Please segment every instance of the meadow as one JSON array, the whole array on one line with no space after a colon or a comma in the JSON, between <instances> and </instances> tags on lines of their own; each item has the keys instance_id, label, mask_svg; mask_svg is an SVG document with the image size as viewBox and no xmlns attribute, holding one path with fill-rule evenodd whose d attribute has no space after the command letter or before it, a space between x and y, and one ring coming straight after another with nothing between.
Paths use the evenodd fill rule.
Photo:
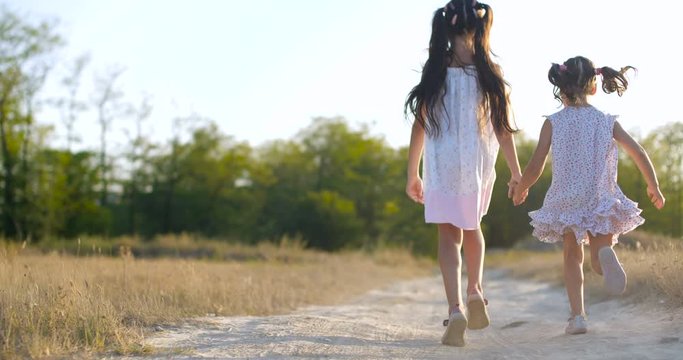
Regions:
<instances>
[{"instance_id":1,"label":"meadow","mask_svg":"<svg viewBox=\"0 0 683 360\"><path fill-rule=\"evenodd\" d=\"M160 325L173 324L197 316L263 315L284 313L308 304L334 304L394 281L429 274L433 267L429 260L418 260L404 250L379 250L371 253L352 251L335 254L306 250L295 240L249 247L208 241L197 242L188 236L162 237L153 244L142 244L133 239L121 239L104 250L105 241L93 239L91 244L84 240L80 247L57 250L4 242L0 247L0 358L37 358L63 355L88 357L93 354L107 352L118 354L151 353L154 349L140 345L144 337ZM161 249L161 243L168 252L183 254L187 257L137 258L134 254L144 248Z\"/></svg>"},{"instance_id":2,"label":"meadow","mask_svg":"<svg viewBox=\"0 0 683 360\"><path fill-rule=\"evenodd\" d=\"M142 345L144 338L167 325L176 325L197 316L225 316L282 314L307 305L327 305L341 303L372 289L400 280L435 274L435 263L431 259L417 258L407 250L383 248L372 251L353 250L334 253L305 249L300 241L285 238L277 244L265 243L253 246L208 240L187 235L157 237L152 241L143 242L135 238L85 238L75 242L42 242L41 246L4 242L0 246L0 358L40 358L66 355L88 357L94 354L154 354L155 348ZM623 299L628 302L649 302L657 306L679 308L683 306L683 284L677 276L683 271L683 241L640 232L634 232L622 238L617 252L629 275L629 285ZM548 282L562 286L561 250L555 246L540 250L530 242L522 242L519 246L506 250L490 249L487 258L486 268L508 269L510 276ZM601 278L590 271L590 261L587 257L585 263L587 302L594 303L608 299L601 286Z\"/></svg>"}]
</instances>

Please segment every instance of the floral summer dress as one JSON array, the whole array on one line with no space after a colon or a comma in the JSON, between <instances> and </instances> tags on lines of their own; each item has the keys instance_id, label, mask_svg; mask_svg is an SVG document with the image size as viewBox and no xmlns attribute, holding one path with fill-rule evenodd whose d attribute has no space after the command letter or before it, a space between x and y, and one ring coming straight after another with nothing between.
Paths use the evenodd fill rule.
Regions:
<instances>
[{"instance_id":1,"label":"floral summer dress","mask_svg":"<svg viewBox=\"0 0 683 360\"><path fill-rule=\"evenodd\" d=\"M578 243L589 243L588 232L594 235L601 234L614 234L613 240L615 244L619 235L631 231L644 222L637 204L626 197L617 184L617 172L618 152L617 145L613 138L613 128L617 116L606 114L591 106L584 107L568 107L548 117L552 126L552 183L546 195L542 208L529 213L534 236L543 242L553 242L562 241L563 234L570 231L574 233Z\"/></svg>"}]
</instances>

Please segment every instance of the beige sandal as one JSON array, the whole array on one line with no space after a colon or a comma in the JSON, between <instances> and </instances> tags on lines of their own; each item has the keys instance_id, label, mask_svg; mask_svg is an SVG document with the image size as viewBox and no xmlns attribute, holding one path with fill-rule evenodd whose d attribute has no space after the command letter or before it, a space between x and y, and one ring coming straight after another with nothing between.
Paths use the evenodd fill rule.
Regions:
<instances>
[{"instance_id":1,"label":"beige sandal","mask_svg":"<svg viewBox=\"0 0 683 360\"><path fill-rule=\"evenodd\" d=\"M468 321L468 329L473 330L478 330L486 328L490 325L490 320L489 315L487 310L488 300L484 298L480 293L468 295L467 303Z\"/></svg>"},{"instance_id":2,"label":"beige sandal","mask_svg":"<svg viewBox=\"0 0 683 360\"><path fill-rule=\"evenodd\" d=\"M458 311L454 311L454 312L450 314L449 319L443 321L443 325L447 328L442 337L442 344L452 346L461 347L465 347L465 331L468 325L468 320L462 312Z\"/></svg>"}]
</instances>

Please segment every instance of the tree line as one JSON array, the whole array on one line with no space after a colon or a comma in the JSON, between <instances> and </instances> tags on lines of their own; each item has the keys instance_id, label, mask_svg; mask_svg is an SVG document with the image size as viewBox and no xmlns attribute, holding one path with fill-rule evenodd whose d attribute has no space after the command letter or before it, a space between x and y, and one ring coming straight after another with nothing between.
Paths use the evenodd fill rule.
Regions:
<instances>
[{"instance_id":1,"label":"tree line","mask_svg":"<svg viewBox=\"0 0 683 360\"><path fill-rule=\"evenodd\" d=\"M61 81L63 98L44 101L39 95L56 61L53 51L64 44L50 23L31 24L4 8L0 15L0 200L0 231L6 239L39 241L46 238L74 239L83 234L108 236L131 235L150 238L160 234L189 233L247 243L296 237L311 247L330 250L388 245L408 246L421 253L434 252L435 227L423 223L423 209L404 195L407 148L393 148L379 135L373 134L367 125L352 126L342 118L318 118L292 138L273 141L256 147L222 132L213 121L194 116L170 119L174 129L172 138L156 143L147 138L141 128L153 110L148 98L135 106L125 101L117 80L123 72L115 67L96 79L93 93L87 102L78 94L89 58L81 57L69 64L69 71ZM654 211L647 198L644 181L633 163L624 156L619 166L619 182L626 194L640 203L647 221L643 229L679 237L683 234L683 123L677 122L661 127L642 139L658 170L663 191L669 202L663 211ZM530 234L527 212L540 206L551 180L549 166L523 206L515 209L507 198L507 170L501 156L496 165L498 175L489 212L482 225L488 242L494 246L509 246ZM99 149L76 150L78 122L83 121L87 110L96 116L100 130ZM66 134L66 145L60 147L47 141L55 129L34 118L38 106L50 106L59 110L61 128ZM134 124L124 151L113 155L106 144L115 119L133 118ZM536 142L520 137L517 144L522 164L528 162Z\"/></svg>"}]
</instances>

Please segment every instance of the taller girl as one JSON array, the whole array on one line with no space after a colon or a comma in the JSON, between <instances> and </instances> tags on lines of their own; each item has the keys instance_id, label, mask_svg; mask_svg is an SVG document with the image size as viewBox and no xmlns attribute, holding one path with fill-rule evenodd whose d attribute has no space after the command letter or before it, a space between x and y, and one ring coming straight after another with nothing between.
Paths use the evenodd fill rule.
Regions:
<instances>
[{"instance_id":1,"label":"taller girl","mask_svg":"<svg viewBox=\"0 0 683 360\"><path fill-rule=\"evenodd\" d=\"M493 11L488 5L470 0L452 0L444 7L436 10L433 17L428 59L424 66L420 83L411 90L405 104L405 110L414 116L409 153L406 191L409 197L425 206L425 222L438 224L439 239L438 256L449 307L449 321L441 342L447 345L464 346L464 329L482 329L490 324L483 293L482 278L485 243L480 228L481 219L488 209L495 177L494 166L500 144L512 175L510 184L515 184L522 178L512 135L516 130L511 124L507 84L498 65L492 61L489 40L489 35L493 19ZM466 315L463 311L460 281L461 277L461 248L463 244L468 276ZM419 164L424 151L423 170L424 184L420 177Z\"/></svg>"}]
</instances>

